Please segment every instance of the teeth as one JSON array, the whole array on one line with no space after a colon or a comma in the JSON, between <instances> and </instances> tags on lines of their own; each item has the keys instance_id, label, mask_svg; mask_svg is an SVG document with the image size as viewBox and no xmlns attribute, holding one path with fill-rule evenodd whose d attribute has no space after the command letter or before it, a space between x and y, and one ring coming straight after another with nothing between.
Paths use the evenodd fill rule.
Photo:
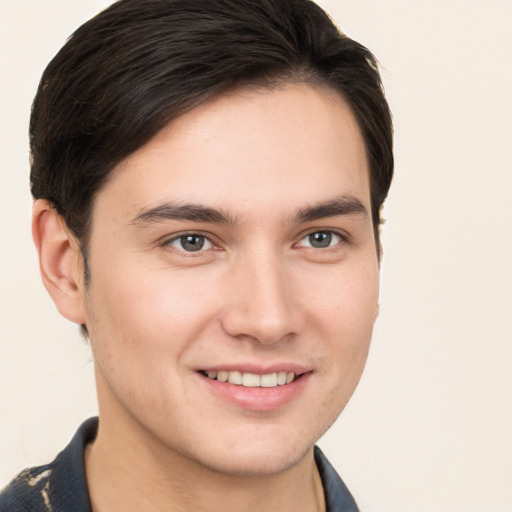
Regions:
<instances>
[{"instance_id":1,"label":"teeth","mask_svg":"<svg viewBox=\"0 0 512 512\"><path fill-rule=\"evenodd\" d=\"M292 372L283 372L261 375L237 371L209 371L204 373L211 379L238 385L242 385L246 387L264 387L268 388L288 384L294 381L296 377L296 374Z\"/></svg>"},{"instance_id":2,"label":"teeth","mask_svg":"<svg viewBox=\"0 0 512 512\"><path fill-rule=\"evenodd\" d=\"M269 374L261 376L261 387L274 387L278 385L278 380L277 375L278 374L274 373L273 374Z\"/></svg>"},{"instance_id":3,"label":"teeth","mask_svg":"<svg viewBox=\"0 0 512 512\"><path fill-rule=\"evenodd\" d=\"M259 387L260 385L261 379L260 375L249 373L244 373L242 377L242 382L243 386L248 387Z\"/></svg>"},{"instance_id":4,"label":"teeth","mask_svg":"<svg viewBox=\"0 0 512 512\"><path fill-rule=\"evenodd\" d=\"M228 372L228 382L232 384L241 385L243 381L242 377L242 373L238 371L230 371L232 372Z\"/></svg>"}]
</instances>

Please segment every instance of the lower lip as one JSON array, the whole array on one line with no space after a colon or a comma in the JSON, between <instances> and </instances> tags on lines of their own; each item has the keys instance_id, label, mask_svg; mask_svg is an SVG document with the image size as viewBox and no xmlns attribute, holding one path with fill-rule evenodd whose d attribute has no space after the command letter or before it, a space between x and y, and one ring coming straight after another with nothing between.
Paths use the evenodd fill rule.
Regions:
<instances>
[{"instance_id":1,"label":"lower lip","mask_svg":"<svg viewBox=\"0 0 512 512\"><path fill-rule=\"evenodd\" d=\"M297 399L303 391L311 376L311 372L300 375L296 380L291 383L279 386L269 388L259 387L247 387L211 379L199 373L197 374L213 393L239 407L244 409L256 411L272 411L283 407Z\"/></svg>"}]
</instances>

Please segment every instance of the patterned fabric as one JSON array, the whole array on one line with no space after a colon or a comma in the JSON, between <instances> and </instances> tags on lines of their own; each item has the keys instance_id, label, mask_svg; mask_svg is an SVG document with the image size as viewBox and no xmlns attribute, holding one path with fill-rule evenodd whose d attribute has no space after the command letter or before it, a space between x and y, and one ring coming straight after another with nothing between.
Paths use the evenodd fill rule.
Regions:
<instances>
[{"instance_id":1,"label":"patterned fabric","mask_svg":"<svg viewBox=\"0 0 512 512\"><path fill-rule=\"evenodd\" d=\"M0 494L0 512L91 512L91 506L87 490L84 465L84 449L87 444L94 440L98 426L98 418L91 418L83 423L68 446L60 453L52 463L43 466L27 469L17 476ZM355 502L350 493L334 469L327 460L319 448L315 446L315 460L323 483L327 512L359 512Z\"/></svg>"}]
</instances>

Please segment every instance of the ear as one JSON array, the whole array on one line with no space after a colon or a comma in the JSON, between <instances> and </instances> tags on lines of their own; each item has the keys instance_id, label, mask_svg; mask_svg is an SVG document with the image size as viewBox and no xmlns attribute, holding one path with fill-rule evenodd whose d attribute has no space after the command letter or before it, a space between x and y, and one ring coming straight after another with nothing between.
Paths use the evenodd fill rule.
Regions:
<instances>
[{"instance_id":1,"label":"ear","mask_svg":"<svg viewBox=\"0 0 512 512\"><path fill-rule=\"evenodd\" d=\"M63 219L48 201L39 199L34 202L32 221L32 234L38 252L41 275L45 287L50 294L57 307L58 311L66 318L71 321L80 324L85 324L84 306L83 259L77 242L67 228Z\"/></svg>"}]
</instances>

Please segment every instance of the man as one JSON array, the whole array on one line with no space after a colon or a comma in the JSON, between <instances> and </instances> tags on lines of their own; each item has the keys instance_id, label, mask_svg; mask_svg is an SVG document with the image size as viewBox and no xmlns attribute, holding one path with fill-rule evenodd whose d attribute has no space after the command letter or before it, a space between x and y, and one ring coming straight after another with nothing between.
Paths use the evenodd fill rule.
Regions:
<instances>
[{"instance_id":1,"label":"man","mask_svg":"<svg viewBox=\"0 0 512 512\"><path fill-rule=\"evenodd\" d=\"M388 191L393 169L391 120L374 57L365 48L338 32L322 9L306 0L121 0L79 28L45 70L34 104L31 122L33 229L43 281L62 315L80 325L90 341L94 361L100 417L84 423L68 447L49 465L24 471L2 492L1 511L237 511L357 511L353 497L315 444L345 407L362 373L378 308L380 209Z\"/></svg>"}]
</instances>

